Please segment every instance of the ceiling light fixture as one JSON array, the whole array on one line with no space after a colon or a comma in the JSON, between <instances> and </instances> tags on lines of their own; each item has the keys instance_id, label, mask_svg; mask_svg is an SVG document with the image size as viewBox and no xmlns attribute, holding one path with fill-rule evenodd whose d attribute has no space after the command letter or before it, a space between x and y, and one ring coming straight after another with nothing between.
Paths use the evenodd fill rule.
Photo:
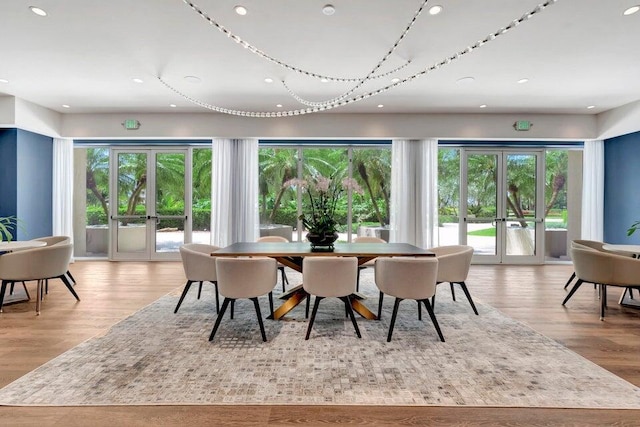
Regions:
<instances>
[{"instance_id":1,"label":"ceiling light fixture","mask_svg":"<svg viewBox=\"0 0 640 427\"><path fill-rule=\"evenodd\" d=\"M158 75L157 78L165 87L192 103L216 112L245 117L265 118L294 116L314 113L340 107L366 99L383 93L399 84L407 83L426 75L468 54L492 41L509 30L530 19L548 7L554 4L559 0L547 0L511 22L505 27L493 33L444 59L405 78L396 84L392 84L348 98L346 96L358 88L373 75L395 49L408 32L420 13L426 2L425 0L409 25L398 40L385 56L364 79L359 80L358 84L347 93L328 101L313 103L307 101L302 103L312 106L295 110L273 112L236 110L213 105L193 98L172 86ZM251 52L255 53L270 61L313 77L321 77L317 74L307 72L288 65L265 54L233 34L207 16L188 0L182 0L211 24L236 42L241 42L248 46ZM303 102L286 85L283 80L283 85L298 101ZM481 108L487 107L484 104Z\"/></svg>"},{"instance_id":2,"label":"ceiling light fixture","mask_svg":"<svg viewBox=\"0 0 640 427\"><path fill-rule=\"evenodd\" d=\"M69 109L70 107L70 106L66 104L62 104L61 106L66 109Z\"/></svg>"},{"instance_id":3,"label":"ceiling light fixture","mask_svg":"<svg viewBox=\"0 0 640 427\"><path fill-rule=\"evenodd\" d=\"M245 6L240 5L238 5L234 7L234 10L238 15L243 16L247 15L248 11Z\"/></svg>"},{"instance_id":4,"label":"ceiling light fixture","mask_svg":"<svg viewBox=\"0 0 640 427\"><path fill-rule=\"evenodd\" d=\"M528 82L530 80L527 78L523 78L517 81L518 84L523 84Z\"/></svg>"},{"instance_id":5,"label":"ceiling light fixture","mask_svg":"<svg viewBox=\"0 0 640 427\"><path fill-rule=\"evenodd\" d=\"M487 107L487 105L485 104L483 104L478 107L482 109L483 109Z\"/></svg>"},{"instance_id":6,"label":"ceiling light fixture","mask_svg":"<svg viewBox=\"0 0 640 427\"><path fill-rule=\"evenodd\" d=\"M281 104L276 104L277 109L278 108L282 108L284 106Z\"/></svg>"},{"instance_id":7,"label":"ceiling light fixture","mask_svg":"<svg viewBox=\"0 0 640 427\"><path fill-rule=\"evenodd\" d=\"M40 8L35 6L29 6L29 9L35 14L43 17L47 16L47 12Z\"/></svg>"},{"instance_id":8,"label":"ceiling light fixture","mask_svg":"<svg viewBox=\"0 0 640 427\"><path fill-rule=\"evenodd\" d=\"M175 104L169 104L169 107L172 108L177 108L177 105Z\"/></svg>"},{"instance_id":9,"label":"ceiling light fixture","mask_svg":"<svg viewBox=\"0 0 640 427\"><path fill-rule=\"evenodd\" d=\"M274 80L271 78L265 78L264 81L266 83L273 83Z\"/></svg>"},{"instance_id":10,"label":"ceiling light fixture","mask_svg":"<svg viewBox=\"0 0 640 427\"><path fill-rule=\"evenodd\" d=\"M634 14L640 10L640 5L638 5L630 7L623 12L624 17L625 16L628 16Z\"/></svg>"},{"instance_id":11,"label":"ceiling light fixture","mask_svg":"<svg viewBox=\"0 0 640 427\"><path fill-rule=\"evenodd\" d=\"M391 81L393 84L397 83L401 80L398 78L393 78Z\"/></svg>"},{"instance_id":12,"label":"ceiling light fixture","mask_svg":"<svg viewBox=\"0 0 640 427\"><path fill-rule=\"evenodd\" d=\"M429 10L429 14L432 15L436 15L442 12L443 8L443 7L439 5L434 5L436 6L432 6Z\"/></svg>"},{"instance_id":13,"label":"ceiling light fixture","mask_svg":"<svg viewBox=\"0 0 640 427\"><path fill-rule=\"evenodd\" d=\"M323 83L328 83L329 81L328 79L324 78L320 80L322 84Z\"/></svg>"},{"instance_id":14,"label":"ceiling light fixture","mask_svg":"<svg viewBox=\"0 0 640 427\"><path fill-rule=\"evenodd\" d=\"M132 81L136 83L141 84L145 82L141 79L139 78L132 78Z\"/></svg>"},{"instance_id":15,"label":"ceiling light fixture","mask_svg":"<svg viewBox=\"0 0 640 427\"><path fill-rule=\"evenodd\" d=\"M323 14L330 16L334 14L335 12L335 8L333 5L329 4L326 4L322 9Z\"/></svg>"},{"instance_id":16,"label":"ceiling light fixture","mask_svg":"<svg viewBox=\"0 0 640 427\"><path fill-rule=\"evenodd\" d=\"M191 75L188 75L183 77L183 79L189 83L196 84L200 83L202 81L199 77Z\"/></svg>"},{"instance_id":17,"label":"ceiling light fixture","mask_svg":"<svg viewBox=\"0 0 640 427\"><path fill-rule=\"evenodd\" d=\"M589 109L594 109L595 107L595 105L590 105L585 108Z\"/></svg>"},{"instance_id":18,"label":"ceiling light fixture","mask_svg":"<svg viewBox=\"0 0 640 427\"><path fill-rule=\"evenodd\" d=\"M0 83L9 83L9 80L1 78L0 79Z\"/></svg>"},{"instance_id":19,"label":"ceiling light fixture","mask_svg":"<svg viewBox=\"0 0 640 427\"><path fill-rule=\"evenodd\" d=\"M385 106L383 104L379 104L378 103L377 108L382 108Z\"/></svg>"}]
</instances>

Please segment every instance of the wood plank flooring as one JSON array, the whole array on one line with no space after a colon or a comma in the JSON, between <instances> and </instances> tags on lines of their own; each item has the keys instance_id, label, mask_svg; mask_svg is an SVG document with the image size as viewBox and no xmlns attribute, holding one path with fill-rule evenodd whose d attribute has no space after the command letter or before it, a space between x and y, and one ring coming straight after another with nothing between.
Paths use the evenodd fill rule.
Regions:
<instances>
[{"instance_id":1,"label":"wood plank flooring","mask_svg":"<svg viewBox=\"0 0 640 427\"><path fill-rule=\"evenodd\" d=\"M198 426L202 425L225 426L357 425L378 426L404 425L409 426L495 426L506 425L549 426L564 425L587 426L640 426L640 410L590 410L523 408L414 407L268 406L119 406L115 407L0 407L0 426ZM95 261L83 261L72 264L71 271L78 282L76 289L83 301L76 302L61 282L52 281L40 316L35 316L35 301L5 306L0 318L0 387L7 384L85 340L103 332L118 321L169 292L180 293L185 279L179 262L131 263ZM607 318L600 322L597 293L592 286L585 284L565 307L560 304L566 293L563 287L573 268L567 265L526 266L473 266L467 284L474 299L489 304L559 342L586 358L640 387L640 311L620 307L617 302L620 291L614 288L609 289ZM459 304L467 304L462 292L457 292ZM28 289L35 294L35 282Z\"/></svg>"}]
</instances>

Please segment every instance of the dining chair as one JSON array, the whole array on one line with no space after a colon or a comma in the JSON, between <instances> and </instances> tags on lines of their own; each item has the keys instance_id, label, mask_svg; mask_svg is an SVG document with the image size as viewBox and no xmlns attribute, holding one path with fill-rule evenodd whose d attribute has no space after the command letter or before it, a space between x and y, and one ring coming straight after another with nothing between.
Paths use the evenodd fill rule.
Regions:
<instances>
[{"instance_id":1,"label":"dining chair","mask_svg":"<svg viewBox=\"0 0 640 427\"><path fill-rule=\"evenodd\" d=\"M353 239L352 243L388 243L383 239L372 236L358 236ZM361 270L368 268L375 268L375 260L370 260L358 266L356 286L356 291L359 291L359 286L360 274Z\"/></svg>"},{"instance_id":2,"label":"dining chair","mask_svg":"<svg viewBox=\"0 0 640 427\"><path fill-rule=\"evenodd\" d=\"M58 244L62 244L71 243L71 238L67 236L49 236L34 239L33 240L42 242L46 243L46 246L50 246ZM66 274L73 286L77 283L75 279L69 270L66 273ZM44 290L45 294L48 294L48 279L45 282L45 288Z\"/></svg>"},{"instance_id":3,"label":"dining chair","mask_svg":"<svg viewBox=\"0 0 640 427\"><path fill-rule=\"evenodd\" d=\"M238 299L250 299L254 303L263 342L267 341L258 299L262 295L268 294L271 314L273 317L273 306L272 291L277 282L277 264L274 259L263 257L239 258L231 258L217 257L216 262L216 269L220 294L225 297L209 338L209 342L213 340L229 304L233 304Z\"/></svg>"},{"instance_id":4,"label":"dining chair","mask_svg":"<svg viewBox=\"0 0 640 427\"><path fill-rule=\"evenodd\" d=\"M215 286L216 304L216 313L219 313L219 296L216 269L216 258L210 255L221 248L217 246L204 244L191 243L182 245L179 249L185 274L187 281L173 313L177 313L192 284L198 281L199 285L197 299L200 299L202 288L204 282L210 282Z\"/></svg>"},{"instance_id":5,"label":"dining chair","mask_svg":"<svg viewBox=\"0 0 640 427\"><path fill-rule=\"evenodd\" d=\"M321 257L308 257L304 258L302 267L303 281L303 289L309 294L308 298L315 295L314 305L306 333L305 340L308 340L316 317L320 301L325 298L330 297L336 297L344 302L345 309L352 322L357 337L361 339L361 334L352 308L351 295L355 292L358 266L356 257L323 256Z\"/></svg>"},{"instance_id":6,"label":"dining chair","mask_svg":"<svg viewBox=\"0 0 640 427\"><path fill-rule=\"evenodd\" d=\"M63 243L10 253L0 256L0 276L2 280L0 292L0 313L2 310L2 306L7 286L14 282L37 280L36 315L40 314L44 283L47 279L60 278L75 299L81 301L66 275L73 250L73 243Z\"/></svg>"},{"instance_id":7,"label":"dining chair","mask_svg":"<svg viewBox=\"0 0 640 427\"><path fill-rule=\"evenodd\" d=\"M435 295L439 261L436 257L381 257L376 259L375 276L375 282L380 291L378 310L378 319L381 319L382 314L383 298L385 294L394 296L395 300L387 338L387 343L391 340L400 302L406 299L411 299L424 304L441 341L445 341L429 299Z\"/></svg>"},{"instance_id":8,"label":"dining chair","mask_svg":"<svg viewBox=\"0 0 640 427\"><path fill-rule=\"evenodd\" d=\"M605 243L604 242L589 240L580 239L576 239L571 241L570 246L577 245L585 246L593 249L601 251L605 251L603 247ZM569 278L564 286L564 290L569 286L576 277L575 270Z\"/></svg>"},{"instance_id":9,"label":"dining chair","mask_svg":"<svg viewBox=\"0 0 640 427\"><path fill-rule=\"evenodd\" d=\"M473 247L465 245L450 245L431 248L429 250L435 253L436 257L439 261L438 265L437 284L449 282L453 301L456 301L454 284L458 284L461 287L475 314L478 315L478 312L466 285L466 281L469 271L474 251ZM432 306L435 307L435 292L432 301ZM419 318L421 318L420 311L419 305Z\"/></svg>"},{"instance_id":10,"label":"dining chair","mask_svg":"<svg viewBox=\"0 0 640 427\"><path fill-rule=\"evenodd\" d=\"M286 238L281 236L263 236L259 238L258 237L257 242L274 242L287 243L290 241ZM285 292L285 282L288 286L289 282L285 272L285 266L278 262L277 267L281 274L282 286L282 291Z\"/></svg>"}]
</instances>

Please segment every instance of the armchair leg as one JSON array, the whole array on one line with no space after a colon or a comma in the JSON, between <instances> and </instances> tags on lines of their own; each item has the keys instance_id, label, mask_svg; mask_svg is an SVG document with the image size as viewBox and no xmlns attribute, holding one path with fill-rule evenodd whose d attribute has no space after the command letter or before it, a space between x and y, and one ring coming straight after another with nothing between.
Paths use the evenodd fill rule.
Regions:
<instances>
[{"instance_id":1,"label":"armchair leg","mask_svg":"<svg viewBox=\"0 0 640 427\"><path fill-rule=\"evenodd\" d=\"M25 281L22 281L22 284L26 295L29 301L31 299L28 289L27 289Z\"/></svg>"},{"instance_id":2,"label":"armchair leg","mask_svg":"<svg viewBox=\"0 0 640 427\"><path fill-rule=\"evenodd\" d=\"M216 280L214 283L213 281L215 288L216 306L216 313L219 313L219 297L218 284Z\"/></svg>"},{"instance_id":3,"label":"armchair leg","mask_svg":"<svg viewBox=\"0 0 640 427\"><path fill-rule=\"evenodd\" d=\"M583 281L582 279L578 279L578 281L576 282L571 290L562 303L562 305L565 305L568 301L583 283Z\"/></svg>"},{"instance_id":4,"label":"armchair leg","mask_svg":"<svg viewBox=\"0 0 640 427\"><path fill-rule=\"evenodd\" d=\"M418 320L421 321L422 321L422 311L421 306L419 301L417 301L418 305Z\"/></svg>"},{"instance_id":5,"label":"armchair leg","mask_svg":"<svg viewBox=\"0 0 640 427\"><path fill-rule=\"evenodd\" d=\"M208 341L212 341L218 329L225 312L229 304L232 300L228 298L225 298L222 305L220 312L217 317L213 328Z\"/></svg>"},{"instance_id":6,"label":"armchair leg","mask_svg":"<svg viewBox=\"0 0 640 427\"><path fill-rule=\"evenodd\" d=\"M428 299L423 299L425 300L422 300L427 310L432 321L437 332L441 342L445 342L445 340L442 333L434 313Z\"/></svg>"},{"instance_id":7,"label":"armchair leg","mask_svg":"<svg viewBox=\"0 0 640 427\"><path fill-rule=\"evenodd\" d=\"M569 279L564 286L564 288L565 290L574 279L576 276L575 272L573 272Z\"/></svg>"},{"instance_id":8,"label":"armchair leg","mask_svg":"<svg viewBox=\"0 0 640 427\"><path fill-rule=\"evenodd\" d=\"M259 302L257 297L251 298L252 302L253 301L257 316L260 329L263 342L267 341L263 322L260 309Z\"/></svg>"},{"instance_id":9,"label":"armchair leg","mask_svg":"<svg viewBox=\"0 0 640 427\"><path fill-rule=\"evenodd\" d=\"M311 295L309 294L307 294L306 299L305 317L305 318L309 318L310 305L311 301Z\"/></svg>"},{"instance_id":10,"label":"armchair leg","mask_svg":"<svg viewBox=\"0 0 640 427\"><path fill-rule=\"evenodd\" d=\"M194 282L190 280L187 280L187 281L184 288L180 298L174 311L174 315L178 311L184 299L190 288L190 287Z\"/></svg>"},{"instance_id":11,"label":"armchair leg","mask_svg":"<svg viewBox=\"0 0 640 427\"><path fill-rule=\"evenodd\" d=\"M235 299L232 299L230 305L231 303L230 312L230 318L233 319L234 317Z\"/></svg>"},{"instance_id":12,"label":"armchair leg","mask_svg":"<svg viewBox=\"0 0 640 427\"><path fill-rule=\"evenodd\" d=\"M454 283L452 282L450 282L450 287L453 301L456 301L454 286Z\"/></svg>"},{"instance_id":13,"label":"armchair leg","mask_svg":"<svg viewBox=\"0 0 640 427\"><path fill-rule=\"evenodd\" d=\"M269 292L268 295L269 300L270 314L273 319L274 313L274 309L273 296L272 292Z\"/></svg>"},{"instance_id":14,"label":"armchair leg","mask_svg":"<svg viewBox=\"0 0 640 427\"><path fill-rule=\"evenodd\" d=\"M197 299L199 300L201 296L202 289L203 283L203 281L199 281L199 285Z\"/></svg>"},{"instance_id":15,"label":"armchair leg","mask_svg":"<svg viewBox=\"0 0 640 427\"><path fill-rule=\"evenodd\" d=\"M384 294L381 290L379 293L378 311L377 316L377 320L381 320L381 315L383 303Z\"/></svg>"},{"instance_id":16,"label":"armchair leg","mask_svg":"<svg viewBox=\"0 0 640 427\"><path fill-rule=\"evenodd\" d=\"M75 279L69 270L66 273L66 274L71 282L75 285L76 284L76 280Z\"/></svg>"},{"instance_id":17,"label":"armchair leg","mask_svg":"<svg viewBox=\"0 0 640 427\"><path fill-rule=\"evenodd\" d=\"M354 327L356 334L358 338L361 338L361 334L352 308L350 296L346 296L344 297L339 298L344 301L345 305L345 308L347 311Z\"/></svg>"},{"instance_id":18,"label":"armchair leg","mask_svg":"<svg viewBox=\"0 0 640 427\"><path fill-rule=\"evenodd\" d=\"M600 284L600 297L601 301L600 308L600 321L604 321L605 314L606 308L606 285L602 284Z\"/></svg>"},{"instance_id":19,"label":"armchair leg","mask_svg":"<svg viewBox=\"0 0 640 427\"><path fill-rule=\"evenodd\" d=\"M313 325L317 312L320 300L324 299L323 298L323 297L316 296L315 298L314 305L309 323L306 334L305 339L305 340L309 340L310 335ZM309 298L312 296L310 295L307 297Z\"/></svg>"},{"instance_id":20,"label":"armchair leg","mask_svg":"<svg viewBox=\"0 0 640 427\"><path fill-rule=\"evenodd\" d=\"M80 299L66 275L62 275L58 277L63 281L63 282L69 291L70 291L77 301L80 301Z\"/></svg>"},{"instance_id":21,"label":"armchair leg","mask_svg":"<svg viewBox=\"0 0 640 427\"><path fill-rule=\"evenodd\" d=\"M37 282L37 288L36 309L36 315L40 315L42 296L43 288L44 284L44 280L40 278Z\"/></svg>"},{"instance_id":22,"label":"armchair leg","mask_svg":"<svg viewBox=\"0 0 640 427\"><path fill-rule=\"evenodd\" d=\"M394 304L394 306L391 320L388 333L387 342L390 342L392 337L393 330L395 323L397 315L399 304L402 300L401 298L396 297Z\"/></svg>"},{"instance_id":23,"label":"armchair leg","mask_svg":"<svg viewBox=\"0 0 640 427\"><path fill-rule=\"evenodd\" d=\"M466 285L465 282L459 282L459 283L473 310L476 315L480 315L479 314L473 301ZM453 288L453 283L451 283L451 284Z\"/></svg>"},{"instance_id":24,"label":"armchair leg","mask_svg":"<svg viewBox=\"0 0 640 427\"><path fill-rule=\"evenodd\" d=\"M1 283L0 296L0 314L2 311L3 303L7 286L10 282L4 280L3 279Z\"/></svg>"}]
</instances>

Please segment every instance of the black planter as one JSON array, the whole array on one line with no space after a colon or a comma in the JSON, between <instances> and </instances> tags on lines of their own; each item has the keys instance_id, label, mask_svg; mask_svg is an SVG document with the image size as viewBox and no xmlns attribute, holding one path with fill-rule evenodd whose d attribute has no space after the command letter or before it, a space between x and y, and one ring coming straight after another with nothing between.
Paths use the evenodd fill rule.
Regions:
<instances>
[{"instance_id":1,"label":"black planter","mask_svg":"<svg viewBox=\"0 0 640 427\"><path fill-rule=\"evenodd\" d=\"M315 252L332 252L334 249L334 243L338 238L339 236L337 232L332 233L318 234L309 232L306 236L311 245L311 250Z\"/></svg>"}]
</instances>

